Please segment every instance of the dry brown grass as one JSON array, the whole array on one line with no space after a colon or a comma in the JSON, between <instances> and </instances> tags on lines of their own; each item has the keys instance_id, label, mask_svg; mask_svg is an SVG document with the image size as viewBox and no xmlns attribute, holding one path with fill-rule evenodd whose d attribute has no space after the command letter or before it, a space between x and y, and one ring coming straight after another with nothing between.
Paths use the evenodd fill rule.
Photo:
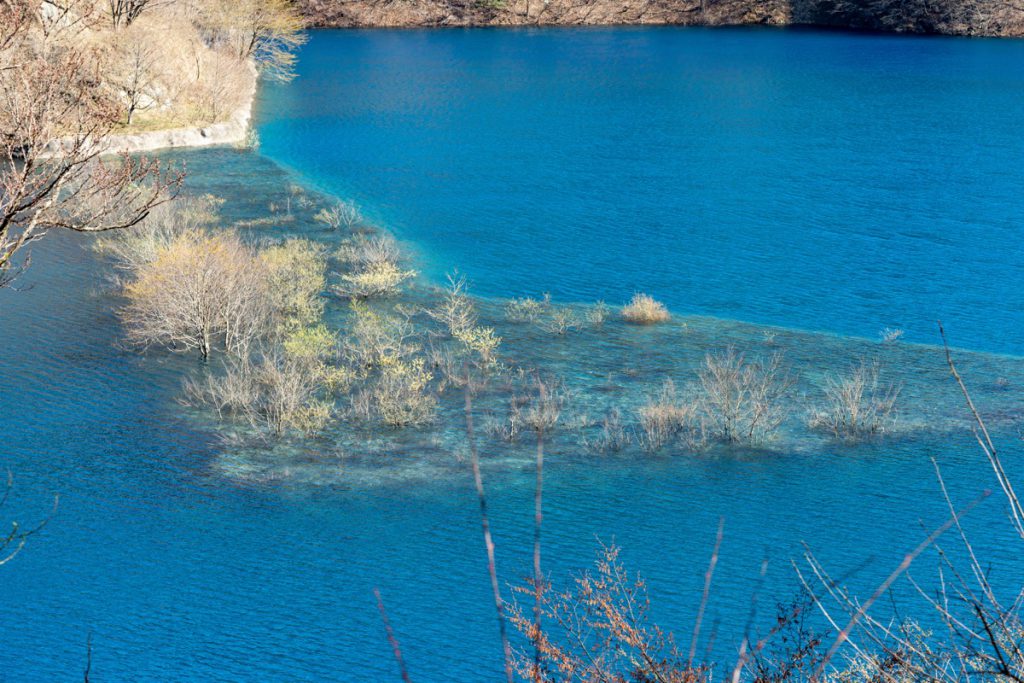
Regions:
<instances>
[{"instance_id":1,"label":"dry brown grass","mask_svg":"<svg viewBox=\"0 0 1024 683\"><path fill-rule=\"evenodd\" d=\"M670 314L664 305L648 295L641 293L636 293L632 299L622 310L622 316L624 320L632 324L647 325L662 323L669 320Z\"/></svg>"}]
</instances>

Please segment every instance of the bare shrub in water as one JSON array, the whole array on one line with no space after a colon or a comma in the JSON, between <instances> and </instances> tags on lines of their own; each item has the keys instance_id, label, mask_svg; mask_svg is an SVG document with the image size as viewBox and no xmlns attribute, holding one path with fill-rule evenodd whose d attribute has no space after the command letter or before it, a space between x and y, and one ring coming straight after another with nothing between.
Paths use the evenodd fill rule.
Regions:
<instances>
[{"instance_id":1,"label":"bare shrub in water","mask_svg":"<svg viewBox=\"0 0 1024 683\"><path fill-rule=\"evenodd\" d=\"M793 382L781 366L782 354L774 354L764 361L751 361L730 346L723 352L706 355L703 365L698 374L701 397L701 409L709 438L726 442L759 445L771 439L788 414L785 396Z\"/></svg>"},{"instance_id":2,"label":"bare shrub in water","mask_svg":"<svg viewBox=\"0 0 1024 683\"><path fill-rule=\"evenodd\" d=\"M334 288L335 293L345 298L356 300L380 297L394 296L400 291L403 284L417 275L415 270L403 270L392 263L376 263L352 273L341 275L342 282Z\"/></svg>"},{"instance_id":3,"label":"bare shrub in water","mask_svg":"<svg viewBox=\"0 0 1024 683\"><path fill-rule=\"evenodd\" d=\"M814 410L809 419L810 428L829 432L837 438L853 441L882 434L894 427L896 416L896 405L900 390L898 386L879 382L879 365L862 362L845 376L832 376L826 379L824 390L824 405Z\"/></svg>"},{"instance_id":4,"label":"bare shrub in water","mask_svg":"<svg viewBox=\"0 0 1024 683\"><path fill-rule=\"evenodd\" d=\"M581 325L581 319L571 311L565 308L559 308L552 310L538 322L538 326L547 333L562 336Z\"/></svg>"},{"instance_id":5,"label":"bare shrub in water","mask_svg":"<svg viewBox=\"0 0 1024 683\"><path fill-rule=\"evenodd\" d=\"M601 425L601 434L595 441L586 441L586 446L600 453L613 452L619 452L629 445L631 438L623 422L621 411L616 408L611 408L602 420Z\"/></svg>"},{"instance_id":6,"label":"bare shrub in water","mask_svg":"<svg viewBox=\"0 0 1024 683\"><path fill-rule=\"evenodd\" d=\"M467 374L466 360L461 350L448 344L439 344L431 342L426 348L425 352L429 367L439 378L438 392L442 393L449 387L465 387L470 379Z\"/></svg>"},{"instance_id":7,"label":"bare shrub in water","mask_svg":"<svg viewBox=\"0 0 1024 683\"><path fill-rule=\"evenodd\" d=\"M524 322L535 323L551 309L551 298L549 294L545 294L543 298L539 300L531 297L513 298L506 304L505 309L506 318L512 322Z\"/></svg>"},{"instance_id":8,"label":"bare shrub in water","mask_svg":"<svg viewBox=\"0 0 1024 683\"><path fill-rule=\"evenodd\" d=\"M256 377L260 391L260 400L256 406L255 414L262 417L268 427L277 435L289 429L311 434L321 431L330 420L333 410L333 402L320 398L322 375L302 361L279 354L273 354L262 358L256 368Z\"/></svg>"},{"instance_id":9,"label":"bare shrub in water","mask_svg":"<svg viewBox=\"0 0 1024 683\"><path fill-rule=\"evenodd\" d=\"M272 326L273 314L266 272L253 250L242 242L236 233L228 232L212 235L197 231L190 231L179 236L152 261L139 270L135 279L126 285L123 291L129 303L120 311L130 341L145 346L160 344L174 349L197 350L205 360L218 343L235 356L244 357L256 340L264 337Z\"/></svg>"},{"instance_id":10,"label":"bare shrub in water","mask_svg":"<svg viewBox=\"0 0 1024 683\"><path fill-rule=\"evenodd\" d=\"M208 369L202 378L187 380L185 384L186 401L193 404L203 404L214 408L221 420L234 419L278 436L291 430L313 435L326 427L334 412L334 396L336 392L346 389L353 379L348 369L334 364L338 357L336 336L323 325L318 325L293 329L277 344L276 340L269 351L259 350L250 357L227 359L220 374Z\"/></svg>"},{"instance_id":11,"label":"bare shrub in water","mask_svg":"<svg viewBox=\"0 0 1024 683\"><path fill-rule=\"evenodd\" d=\"M523 401L522 397L514 396L509 399L509 408L504 416L491 415L489 420L485 423L485 428L493 437L509 442L513 442L517 440L525 427L521 409Z\"/></svg>"},{"instance_id":12,"label":"bare shrub in water","mask_svg":"<svg viewBox=\"0 0 1024 683\"><path fill-rule=\"evenodd\" d=\"M427 368L418 333L410 321L408 313L400 309L393 313L377 311L362 303L353 303L348 335L342 342L342 354L351 367L354 377L365 382L364 388L352 397L352 410L356 417L367 420L376 418L391 426L421 425L432 421L436 410L436 398L429 389L434 376Z\"/></svg>"},{"instance_id":13,"label":"bare shrub in water","mask_svg":"<svg viewBox=\"0 0 1024 683\"><path fill-rule=\"evenodd\" d=\"M695 399L684 400L677 391L675 384L671 379L666 379L658 394L650 399L638 409L639 425L639 441L644 450L657 451L673 440L682 437L687 447L693 449L703 446L706 441L706 433L699 404Z\"/></svg>"},{"instance_id":14,"label":"bare shrub in water","mask_svg":"<svg viewBox=\"0 0 1024 683\"><path fill-rule=\"evenodd\" d=\"M523 423L533 431L543 434L549 432L558 425L565 407L569 401L569 394L563 383L559 381L544 382L538 379L535 386L521 412Z\"/></svg>"},{"instance_id":15,"label":"bare shrub in water","mask_svg":"<svg viewBox=\"0 0 1024 683\"><path fill-rule=\"evenodd\" d=\"M555 380L546 381L535 379L524 393L517 393L510 397L507 413L501 418L492 418L488 424L488 430L495 436L509 442L516 441L523 432L528 430L543 435L555 429L562 421L564 411L571 398L569 392L561 381Z\"/></svg>"},{"instance_id":16,"label":"bare shrub in water","mask_svg":"<svg viewBox=\"0 0 1024 683\"><path fill-rule=\"evenodd\" d=\"M891 344L900 340L904 335L904 330L896 328L892 328L886 327L879 332L879 338L881 342Z\"/></svg>"},{"instance_id":17,"label":"bare shrub in water","mask_svg":"<svg viewBox=\"0 0 1024 683\"><path fill-rule=\"evenodd\" d=\"M595 326L600 326L604 324L609 314L609 307L604 301L600 300L592 305L587 312L586 318L588 322Z\"/></svg>"},{"instance_id":18,"label":"bare shrub in water","mask_svg":"<svg viewBox=\"0 0 1024 683\"><path fill-rule=\"evenodd\" d=\"M562 336L573 330L580 328L587 322L597 325L602 325L607 314L607 307L603 302L599 302L583 316L564 304L557 306L552 303L550 294L545 294L542 299L535 299L531 297L515 298L509 301L505 307L506 318L511 322L534 324L541 330L547 333Z\"/></svg>"},{"instance_id":19,"label":"bare shrub in water","mask_svg":"<svg viewBox=\"0 0 1024 683\"><path fill-rule=\"evenodd\" d=\"M670 317L669 313L665 306L648 295L641 293L636 293L632 299L622 310L623 319L633 324L648 325L655 324L667 321Z\"/></svg>"},{"instance_id":20,"label":"bare shrub in water","mask_svg":"<svg viewBox=\"0 0 1024 683\"><path fill-rule=\"evenodd\" d=\"M355 269L364 269L372 265L384 263L398 264L404 259L396 240L388 234L373 236L358 235L344 242L338 249L336 253L336 258L343 263L351 264Z\"/></svg>"},{"instance_id":21,"label":"bare shrub in water","mask_svg":"<svg viewBox=\"0 0 1024 683\"><path fill-rule=\"evenodd\" d=\"M374 380L353 398L353 410L358 417L368 420L376 416L386 425L397 427L422 425L433 421L438 399L428 391L433 375L426 369L425 358L415 358L411 360L389 362L382 366Z\"/></svg>"},{"instance_id":22,"label":"bare shrub in water","mask_svg":"<svg viewBox=\"0 0 1024 683\"><path fill-rule=\"evenodd\" d=\"M322 208L314 217L314 219L324 224L331 230L337 230L342 227L348 230L352 229L362 221L362 217L358 208L354 203L342 202L339 202L329 207Z\"/></svg>"},{"instance_id":23,"label":"bare shrub in water","mask_svg":"<svg viewBox=\"0 0 1024 683\"><path fill-rule=\"evenodd\" d=\"M391 312L375 310L364 302L353 302L346 335L341 341L341 352L346 361L358 375L363 376L377 368L388 363L407 360L421 351L419 336L408 315L402 309Z\"/></svg>"},{"instance_id":24,"label":"bare shrub in water","mask_svg":"<svg viewBox=\"0 0 1024 683\"><path fill-rule=\"evenodd\" d=\"M192 380L185 383L186 400L214 407L222 419L228 417L247 422L254 427L265 429L277 436L292 430L308 434L318 433L328 424L333 412L333 402L322 396L323 375L317 368L302 360L273 352L254 361L247 359L235 359L226 363L222 375L208 374L202 381Z\"/></svg>"}]
</instances>

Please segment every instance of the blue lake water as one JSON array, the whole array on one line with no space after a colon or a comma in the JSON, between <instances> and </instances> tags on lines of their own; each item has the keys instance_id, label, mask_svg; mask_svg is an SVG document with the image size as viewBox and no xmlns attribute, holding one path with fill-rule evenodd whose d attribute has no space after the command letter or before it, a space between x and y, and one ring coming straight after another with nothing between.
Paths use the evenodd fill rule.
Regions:
<instances>
[{"instance_id":1,"label":"blue lake water","mask_svg":"<svg viewBox=\"0 0 1024 683\"><path fill-rule=\"evenodd\" d=\"M930 457L937 458L954 498L962 504L993 484L936 346L868 342L882 326L905 327L908 341L935 342L934 318L944 318L980 407L991 420L1008 468L1020 481L1024 330L1020 244L1024 42L897 38L797 31L592 30L316 32L302 54L296 82L262 88L257 118L262 153L217 149L168 155L188 163L191 190L224 196L227 221L260 217L298 181L358 202L374 220L407 240L429 280L457 266L487 298L550 292L559 300L620 302L642 288L688 316L662 328L636 329L618 323L558 339L503 324L506 352L559 370L578 392L576 412L604 411L612 386L633 401L668 375L682 380L705 351L731 342L754 351L783 350L808 395L825 372L862 357L877 358L904 388L908 421L930 426L856 448L809 437L796 419L770 451L593 455L567 435L554 434L545 475L544 565L558 584L592 560L598 539L620 543L626 563L649 578L656 619L688 640L718 519L725 518L725 538L707 623L717 623L716 658L735 654L763 558L769 558L758 623L771 623L771 604L791 597L802 543L864 595L946 514ZM75 236L56 236L38 247L21 291L0 290L0 464L14 472L15 488L1 519L40 520L60 493L59 512L19 557L0 569L0 681L79 680L92 633L94 681L398 680L371 590L380 587L414 681L492 681L502 673L470 467L460 458L458 394L444 402L445 429L371 435L340 429L301 450L257 459L223 446L214 425L186 413L177 402L182 374L198 370L192 358L124 348L103 261ZM533 477L529 443L514 447L483 441L484 469L502 582L518 582L531 568ZM965 521L998 586L1019 587L1023 556L1007 532L1004 504L994 495ZM302 217L253 230L336 240ZM923 556L913 575L927 586L935 577L935 557ZM499 318L500 302L484 300L485 321ZM762 327L736 321L778 325L769 346Z\"/></svg>"},{"instance_id":2,"label":"blue lake water","mask_svg":"<svg viewBox=\"0 0 1024 683\"><path fill-rule=\"evenodd\" d=\"M666 300L672 310L872 337L884 326L905 328L908 340L933 342L935 318L943 318L966 347L1024 354L1024 271L1020 268L1024 97L1024 42L916 38L802 31L596 28L573 30L318 32L303 52L299 78L289 85L263 88L258 126L264 153L332 192L352 199L421 249L432 276L458 266L484 295L507 296L551 292L557 299L623 302L639 289Z\"/></svg>"}]
</instances>

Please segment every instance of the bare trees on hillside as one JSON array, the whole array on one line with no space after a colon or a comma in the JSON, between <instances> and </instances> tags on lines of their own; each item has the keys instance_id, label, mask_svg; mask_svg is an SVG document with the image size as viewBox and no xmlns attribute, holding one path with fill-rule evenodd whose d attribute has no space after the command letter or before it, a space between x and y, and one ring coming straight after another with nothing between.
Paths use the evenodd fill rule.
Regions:
<instances>
[{"instance_id":1,"label":"bare trees on hillside","mask_svg":"<svg viewBox=\"0 0 1024 683\"><path fill-rule=\"evenodd\" d=\"M4 77L0 81L0 287L9 284L28 263L24 249L52 229L98 232L136 225L154 207L176 192L181 176L165 172L157 162L144 159L101 159L97 142L115 126L120 116L120 104L97 81L96 53L75 37L80 28L72 25L67 31L41 31L43 20L27 0L0 0L0 65Z\"/></svg>"},{"instance_id":2,"label":"bare trees on hillside","mask_svg":"<svg viewBox=\"0 0 1024 683\"><path fill-rule=\"evenodd\" d=\"M287 0L210 0L201 7L201 23L210 40L217 43L226 44L241 59L253 59L264 74L271 78L287 80L294 76L295 50L305 42L306 37L303 32L305 21L297 9Z\"/></svg>"},{"instance_id":3,"label":"bare trees on hillside","mask_svg":"<svg viewBox=\"0 0 1024 683\"><path fill-rule=\"evenodd\" d=\"M131 25L144 11L163 5L169 4L170 0L108 0L109 12L112 23L115 28Z\"/></svg>"}]
</instances>

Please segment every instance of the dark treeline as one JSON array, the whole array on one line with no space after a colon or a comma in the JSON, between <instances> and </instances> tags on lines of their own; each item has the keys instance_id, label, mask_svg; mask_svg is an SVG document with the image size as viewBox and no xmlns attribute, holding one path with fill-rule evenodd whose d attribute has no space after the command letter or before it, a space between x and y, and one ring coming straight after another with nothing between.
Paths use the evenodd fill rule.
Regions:
<instances>
[{"instance_id":1,"label":"dark treeline","mask_svg":"<svg viewBox=\"0 0 1024 683\"><path fill-rule=\"evenodd\" d=\"M312 25L331 27L377 27L452 26L668 24L721 26L754 24L773 25L811 25L895 32L981 36L1024 36L1024 5L1010 0L490 0L414 0L408 3L389 0L299 0L298 4Z\"/></svg>"}]
</instances>

